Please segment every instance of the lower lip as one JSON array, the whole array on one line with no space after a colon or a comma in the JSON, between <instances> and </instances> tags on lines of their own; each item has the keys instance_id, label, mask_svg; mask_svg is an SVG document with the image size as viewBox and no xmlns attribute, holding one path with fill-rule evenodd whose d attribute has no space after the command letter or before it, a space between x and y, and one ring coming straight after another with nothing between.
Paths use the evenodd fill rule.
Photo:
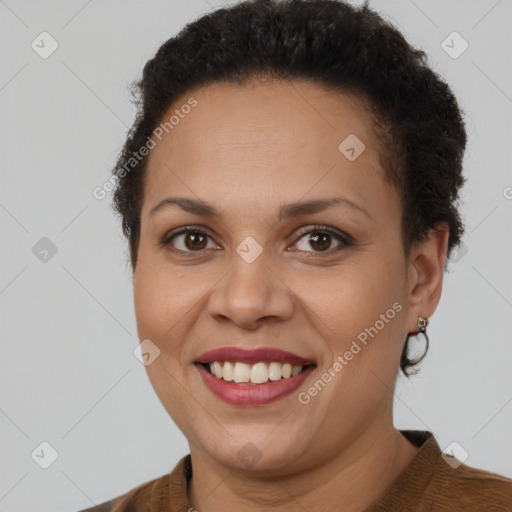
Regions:
<instances>
[{"instance_id":1,"label":"lower lip","mask_svg":"<svg viewBox=\"0 0 512 512\"><path fill-rule=\"evenodd\" d=\"M206 385L217 397L230 404L252 406L268 404L286 396L296 390L314 370L315 366L309 366L300 374L294 377L287 378L260 384L247 384L228 382L214 376L201 364L196 364L203 381Z\"/></svg>"}]
</instances>

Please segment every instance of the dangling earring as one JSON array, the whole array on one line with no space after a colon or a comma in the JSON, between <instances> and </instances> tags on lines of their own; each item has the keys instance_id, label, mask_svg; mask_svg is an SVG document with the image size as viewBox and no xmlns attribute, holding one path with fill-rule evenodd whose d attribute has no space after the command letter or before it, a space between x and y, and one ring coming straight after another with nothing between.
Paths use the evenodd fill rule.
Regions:
<instances>
[{"instance_id":1,"label":"dangling earring","mask_svg":"<svg viewBox=\"0 0 512 512\"><path fill-rule=\"evenodd\" d=\"M426 339L426 349L425 354L427 350L428 352L429 344L429 339L426 330L427 326L429 322L427 318L420 316L419 315L417 324L418 328L418 333L416 334L420 334L420 333L424 335Z\"/></svg>"}]
</instances>

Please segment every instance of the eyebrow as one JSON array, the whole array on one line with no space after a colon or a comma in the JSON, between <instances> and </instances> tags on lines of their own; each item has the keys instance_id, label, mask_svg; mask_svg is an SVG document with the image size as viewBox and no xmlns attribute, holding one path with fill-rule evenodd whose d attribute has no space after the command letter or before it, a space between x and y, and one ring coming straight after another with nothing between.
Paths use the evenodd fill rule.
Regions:
<instances>
[{"instance_id":1,"label":"eyebrow","mask_svg":"<svg viewBox=\"0 0 512 512\"><path fill-rule=\"evenodd\" d=\"M367 210L363 207L345 197L333 197L335 198L308 200L310 201L299 201L282 206L279 211L279 220L287 219L300 216L301 215L318 213L336 205L342 205L348 207L354 211L364 215L371 219L371 217ZM162 200L158 203L150 210L149 215L152 216L158 211L173 205L177 205L183 210L194 215L215 218L221 220L221 216L217 210L210 204L205 201L196 199L180 197L169 197Z\"/></svg>"}]
</instances>

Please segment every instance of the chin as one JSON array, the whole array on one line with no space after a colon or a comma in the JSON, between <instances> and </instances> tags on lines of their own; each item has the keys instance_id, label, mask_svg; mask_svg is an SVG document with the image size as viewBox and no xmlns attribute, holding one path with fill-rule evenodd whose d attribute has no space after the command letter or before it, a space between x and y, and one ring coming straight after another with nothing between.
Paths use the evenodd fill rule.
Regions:
<instances>
[{"instance_id":1,"label":"chin","mask_svg":"<svg viewBox=\"0 0 512 512\"><path fill-rule=\"evenodd\" d=\"M297 462L303 454L303 450L298 447L296 442L292 442L293 437L266 439L262 439L260 433L252 439L245 430L244 440L238 440L225 435L224 442L219 442L218 437L213 444L209 439L202 449L213 459L218 463L237 471L264 472L272 472L276 474L281 471L286 474L290 468L298 469Z\"/></svg>"}]
</instances>

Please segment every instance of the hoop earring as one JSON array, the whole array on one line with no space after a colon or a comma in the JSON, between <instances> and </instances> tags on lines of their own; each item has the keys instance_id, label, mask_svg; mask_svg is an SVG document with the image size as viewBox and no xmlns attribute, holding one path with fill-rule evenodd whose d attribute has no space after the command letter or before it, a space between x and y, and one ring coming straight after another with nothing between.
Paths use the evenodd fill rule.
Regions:
<instances>
[{"instance_id":1,"label":"hoop earring","mask_svg":"<svg viewBox=\"0 0 512 512\"><path fill-rule=\"evenodd\" d=\"M427 318L420 316L419 315L417 324L418 328L418 333L416 334L422 334L425 336L426 340L426 348L425 353L428 351L429 347L429 338L426 331L429 322Z\"/></svg>"}]
</instances>

